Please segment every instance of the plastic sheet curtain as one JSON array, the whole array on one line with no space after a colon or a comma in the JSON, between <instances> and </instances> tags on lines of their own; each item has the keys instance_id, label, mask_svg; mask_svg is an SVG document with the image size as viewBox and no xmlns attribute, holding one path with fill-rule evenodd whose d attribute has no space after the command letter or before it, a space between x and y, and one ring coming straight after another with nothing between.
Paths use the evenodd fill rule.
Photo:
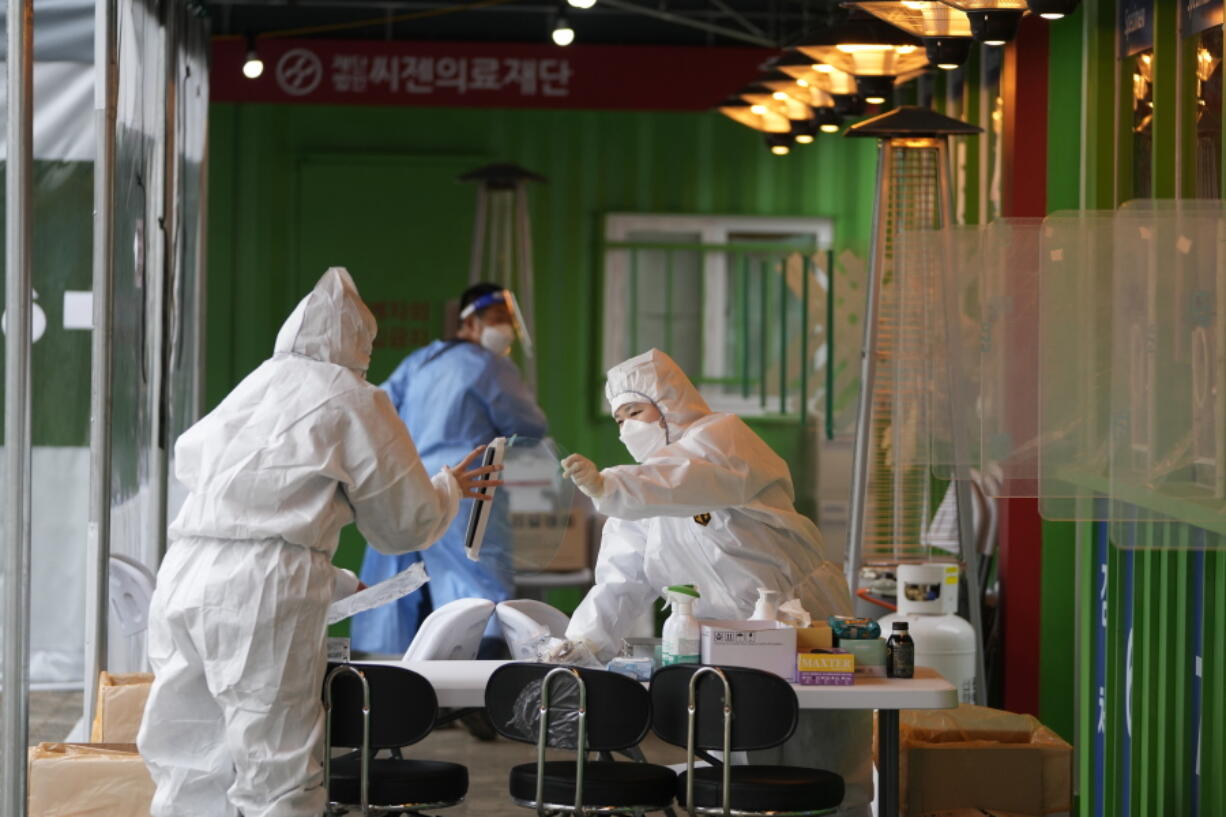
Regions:
<instances>
[{"instance_id":1,"label":"plastic sheet curtain","mask_svg":"<svg viewBox=\"0 0 1226 817\"><path fill-rule=\"evenodd\" d=\"M118 4L117 184L110 204L114 214L113 411L113 549L152 576L165 535L166 447L199 413L199 393L204 186L207 128L207 26L183 4L148 6L138 2ZM85 649L90 478L90 408L95 164L95 4L81 0L41 0L34 5L34 155L31 230L33 253L31 497L30 687L36 691L61 688L87 689ZM111 670L141 670L140 634L127 632L120 622L111 646ZM30 739L64 740L35 722ZM5 746L0 753L24 758L24 747ZM14 637L16 624L6 620L0 639ZM16 694L6 679L0 679L6 694ZM0 514L4 546L11 544Z\"/></svg>"},{"instance_id":2,"label":"plastic sheet curtain","mask_svg":"<svg viewBox=\"0 0 1226 817\"><path fill-rule=\"evenodd\" d=\"M84 610L84 577L81 565L87 521L90 345L89 300L91 269L93 46L93 4L84 2L35 3L33 190L31 220L33 295L31 370L31 526L30 683L35 689L81 683ZM9 113L5 88L0 86L6 121ZM12 636L10 628L0 628L0 640ZM1 149L7 174L8 144ZM0 514L0 531L6 521Z\"/></svg>"},{"instance_id":3,"label":"plastic sheet curtain","mask_svg":"<svg viewBox=\"0 0 1226 817\"><path fill-rule=\"evenodd\" d=\"M943 338L945 359L913 349L916 371L906 373L917 384L923 378L931 407L952 399L954 412L930 411L931 458L936 476L969 479L978 471L990 496L1037 497L1046 519L1109 521L1113 540L1123 547L1157 547L1181 537L1135 537L1138 522L1173 523L1200 529L1191 546L1213 548L1226 542L1226 346L1221 320L1226 311L1226 210L1219 201L1132 201L1116 211L1056 213L1044 220L1002 220L981 228L962 228L908 238L907 268L925 269L924 241L944 243L941 281L927 295L945 301L945 316L929 311L923 335Z\"/></svg>"}]
</instances>

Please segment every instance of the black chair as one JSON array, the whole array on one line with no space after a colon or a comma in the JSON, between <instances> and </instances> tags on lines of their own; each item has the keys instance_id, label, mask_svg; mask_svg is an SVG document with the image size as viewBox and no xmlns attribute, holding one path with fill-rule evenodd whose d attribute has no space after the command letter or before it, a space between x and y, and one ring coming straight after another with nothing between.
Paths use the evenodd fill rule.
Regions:
<instances>
[{"instance_id":1,"label":"black chair","mask_svg":"<svg viewBox=\"0 0 1226 817\"><path fill-rule=\"evenodd\" d=\"M711 756L711 750L722 751L725 760L731 752L768 749L784 743L795 731L798 719L797 695L788 682L771 673L751 668L677 665L657 670L650 683L653 712L652 730L664 741L687 749L687 770L678 780L677 799L693 815L811 815L831 813L844 798L844 779L826 770L790 766L734 765ZM695 768L696 757L708 761L709 767Z\"/></svg>"},{"instance_id":2,"label":"black chair","mask_svg":"<svg viewBox=\"0 0 1226 817\"><path fill-rule=\"evenodd\" d=\"M585 814L641 813L669 809L676 789L676 774L669 768L643 762L616 762L610 753L635 748L647 734L651 720L650 696L640 683L624 676L606 671L544 664L510 663L493 672L486 689L485 708L498 732L507 738L537 745L537 761L513 767L508 785L513 803L537 810L538 815L562 813ZM575 749L575 760L545 760L546 748ZM598 752L600 760L588 760L590 751Z\"/></svg>"},{"instance_id":3,"label":"black chair","mask_svg":"<svg viewBox=\"0 0 1226 817\"><path fill-rule=\"evenodd\" d=\"M435 690L422 675L393 665L344 664L331 667L325 682L325 787L328 793L330 815L360 810L362 814L417 814L420 810L449 807L462 802L468 791L468 769L462 765L448 762L405 759L400 750L425 738L433 728L438 708ZM333 747L358 750L342 757L332 758ZM377 752L389 749L391 758L376 758Z\"/></svg>"}]
</instances>

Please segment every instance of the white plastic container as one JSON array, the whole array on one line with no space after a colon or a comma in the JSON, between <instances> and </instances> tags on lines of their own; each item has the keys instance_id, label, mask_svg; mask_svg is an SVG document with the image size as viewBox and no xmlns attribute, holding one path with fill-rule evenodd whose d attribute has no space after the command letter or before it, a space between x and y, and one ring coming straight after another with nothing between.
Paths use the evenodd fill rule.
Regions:
<instances>
[{"instance_id":1,"label":"white plastic container","mask_svg":"<svg viewBox=\"0 0 1226 817\"><path fill-rule=\"evenodd\" d=\"M699 663L701 655L701 633L700 626L692 611L693 602L700 596L692 585L676 585L665 588L673 611L664 623L662 633L662 662L664 666L683 663Z\"/></svg>"},{"instance_id":2,"label":"white plastic container","mask_svg":"<svg viewBox=\"0 0 1226 817\"><path fill-rule=\"evenodd\" d=\"M878 620L883 631L888 633L894 620L906 620L915 646L915 665L933 668L957 689L960 702L975 703L976 641L974 631L970 623L955 614L957 606L959 568L956 564L940 564L900 565L898 572L898 612L889 614Z\"/></svg>"},{"instance_id":3,"label":"white plastic container","mask_svg":"<svg viewBox=\"0 0 1226 817\"><path fill-rule=\"evenodd\" d=\"M776 621L778 617L778 591L764 588L758 588L759 596L750 620L763 621Z\"/></svg>"}]
</instances>

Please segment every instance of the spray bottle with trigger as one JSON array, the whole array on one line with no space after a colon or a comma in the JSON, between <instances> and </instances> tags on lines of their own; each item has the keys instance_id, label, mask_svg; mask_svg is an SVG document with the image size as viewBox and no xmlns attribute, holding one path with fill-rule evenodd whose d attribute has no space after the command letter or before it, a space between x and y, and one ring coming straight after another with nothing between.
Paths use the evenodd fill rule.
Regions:
<instances>
[{"instance_id":1,"label":"spray bottle with trigger","mask_svg":"<svg viewBox=\"0 0 1226 817\"><path fill-rule=\"evenodd\" d=\"M672 608L672 613L664 623L662 634L662 664L700 663L700 629L697 621L692 612L693 603L700 595L693 585L674 585L666 588L669 604Z\"/></svg>"}]
</instances>

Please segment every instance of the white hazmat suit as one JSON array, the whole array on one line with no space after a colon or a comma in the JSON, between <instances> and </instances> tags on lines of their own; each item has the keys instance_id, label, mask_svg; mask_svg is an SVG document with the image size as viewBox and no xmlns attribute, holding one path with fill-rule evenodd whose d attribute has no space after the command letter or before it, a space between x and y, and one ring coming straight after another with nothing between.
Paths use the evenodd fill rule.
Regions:
<instances>
[{"instance_id":1,"label":"white hazmat suit","mask_svg":"<svg viewBox=\"0 0 1226 817\"><path fill-rule=\"evenodd\" d=\"M175 475L191 493L169 531L171 544L159 574L149 618L149 656L156 676L137 743L158 787L151 813L159 817L312 817L325 811L322 759L325 618L330 601L356 589L356 578L331 564L341 528L353 520L370 544L390 554L422 548L441 536L458 510L461 488L447 468L431 480L386 394L364 380L377 325L346 270L332 267L298 305L277 335L274 355L244 379L217 408L182 435L175 445Z\"/></svg>"},{"instance_id":2,"label":"white hazmat suit","mask_svg":"<svg viewBox=\"0 0 1226 817\"><path fill-rule=\"evenodd\" d=\"M840 566L824 558L821 534L812 521L795 511L793 485L787 464L736 415L712 412L687 376L667 354L653 349L609 370L605 393L613 410L630 402L650 402L661 412L664 427L659 446L635 465L606 468L586 483L598 485L592 498L598 512L607 515L592 588L573 616L566 634L568 641L582 643L598 660L607 661L617 652L627 629L669 584L694 583L701 595L693 608L697 618L749 619L762 587L779 591L781 599L798 598L816 620L853 611L850 594ZM821 739L807 741L803 759L790 758L790 762L829 769L843 775L848 787L844 803L850 815L871 801L871 719L866 712L806 712L797 739L808 733ZM583 488L584 476L575 479Z\"/></svg>"}]
</instances>

